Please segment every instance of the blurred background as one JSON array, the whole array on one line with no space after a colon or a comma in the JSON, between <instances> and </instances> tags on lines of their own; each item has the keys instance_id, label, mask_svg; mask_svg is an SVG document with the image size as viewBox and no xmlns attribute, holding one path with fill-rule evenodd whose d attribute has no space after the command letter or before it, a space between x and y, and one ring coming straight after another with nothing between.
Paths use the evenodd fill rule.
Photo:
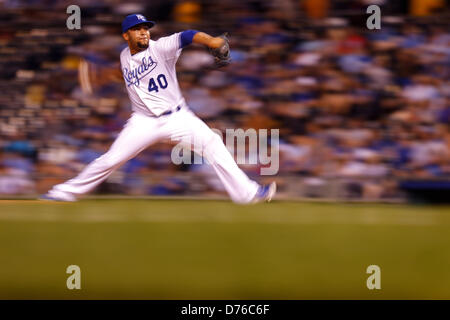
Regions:
<instances>
[{"instance_id":1,"label":"blurred background","mask_svg":"<svg viewBox=\"0 0 450 320\"><path fill-rule=\"evenodd\" d=\"M113 0L71 1L0 0L0 193L2 197L35 196L46 191L53 185L75 176L82 168L107 150L130 115L131 107L123 81L118 81L110 71L119 68L119 53L126 45L121 36L121 22L127 14L139 12L158 23L151 31L152 40L187 29L197 29L215 36L228 31L231 43L233 64L220 71L210 69L212 58L204 47L192 46L185 49L177 64L179 81L190 108L211 127L222 130L229 128L280 129L280 170L276 176L259 176L260 165L241 165L248 175L259 182L278 181L280 198L300 198L381 201L448 201L450 192L450 55L449 2L442 0L367 1L363 0L277 0L168 1L162 0L122 2ZM172 145L162 142L149 148L114 173L94 194L205 196L225 196L222 186L208 165L173 165L170 159ZM381 30L368 30L366 9L371 3L381 7ZM67 9L72 3L81 7L81 30L66 29ZM80 61L89 65L90 86L82 85L80 74Z\"/></svg>"}]
</instances>

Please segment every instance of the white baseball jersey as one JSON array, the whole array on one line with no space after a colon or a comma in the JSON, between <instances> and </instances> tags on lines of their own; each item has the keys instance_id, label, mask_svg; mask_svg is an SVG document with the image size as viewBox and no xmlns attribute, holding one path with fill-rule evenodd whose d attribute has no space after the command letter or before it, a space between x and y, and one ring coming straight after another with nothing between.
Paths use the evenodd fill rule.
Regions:
<instances>
[{"instance_id":1,"label":"white baseball jersey","mask_svg":"<svg viewBox=\"0 0 450 320\"><path fill-rule=\"evenodd\" d=\"M177 106L186 104L178 84L175 65L182 51L180 33L161 38L156 41L150 40L149 45L147 49L132 55L128 47L123 50L120 55L121 67L129 97L131 101L133 111L141 114L153 116L158 116L167 111L176 109Z\"/></svg>"}]
</instances>

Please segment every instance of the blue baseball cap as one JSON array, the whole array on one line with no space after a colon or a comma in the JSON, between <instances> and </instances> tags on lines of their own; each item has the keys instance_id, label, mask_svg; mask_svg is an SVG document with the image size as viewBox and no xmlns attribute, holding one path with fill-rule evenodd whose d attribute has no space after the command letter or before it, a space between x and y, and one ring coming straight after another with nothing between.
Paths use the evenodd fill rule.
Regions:
<instances>
[{"instance_id":1,"label":"blue baseball cap","mask_svg":"<svg viewBox=\"0 0 450 320\"><path fill-rule=\"evenodd\" d=\"M124 33L129 29L139 24L147 24L151 29L155 24L155 22L147 20L146 17L141 14L132 14L130 15L129 15L123 20L122 25L122 33Z\"/></svg>"}]
</instances>

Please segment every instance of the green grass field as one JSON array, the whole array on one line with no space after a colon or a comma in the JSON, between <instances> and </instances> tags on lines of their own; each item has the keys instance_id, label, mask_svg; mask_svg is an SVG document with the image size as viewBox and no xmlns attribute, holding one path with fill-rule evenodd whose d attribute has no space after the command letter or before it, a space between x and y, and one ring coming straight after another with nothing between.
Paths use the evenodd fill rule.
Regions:
<instances>
[{"instance_id":1,"label":"green grass field","mask_svg":"<svg viewBox=\"0 0 450 320\"><path fill-rule=\"evenodd\" d=\"M222 201L166 200L86 200L75 203L57 203L20 200L0 201L0 299L450 299L450 206L424 206L279 202L249 206L241 206ZM77 264L81 269L81 290L68 290L66 286L66 267ZM373 264L381 267L381 290L368 290L366 268Z\"/></svg>"}]
</instances>

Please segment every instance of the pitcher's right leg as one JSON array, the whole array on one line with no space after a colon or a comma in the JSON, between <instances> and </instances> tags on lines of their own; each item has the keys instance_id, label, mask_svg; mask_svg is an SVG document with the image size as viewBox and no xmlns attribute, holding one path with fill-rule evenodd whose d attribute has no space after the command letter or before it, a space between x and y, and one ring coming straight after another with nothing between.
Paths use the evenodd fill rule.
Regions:
<instances>
[{"instance_id":1,"label":"pitcher's right leg","mask_svg":"<svg viewBox=\"0 0 450 320\"><path fill-rule=\"evenodd\" d=\"M190 111L182 110L172 116L167 124L167 131L171 140L184 142L187 146L191 146L192 150L206 158L218 176L232 200L237 203L251 203L258 197L260 188L259 184L248 177L239 167L219 136L212 131L205 123ZM268 197L272 197L275 191L272 187L269 194L262 195L261 199Z\"/></svg>"},{"instance_id":2,"label":"pitcher's right leg","mask_svg":"<svg viewBox=\"0 0 450 320\"><path fill-rule=\"evenodd\" d=\"M85 194L92 190L102 182L116 169L133 157L156 141L160 137L157 119L143 116L134 113L108 151L85 167L79 175L61 184L55 185L42 199L69 201L75 201L78 196Z\"/></svg>"}]
</instances>

